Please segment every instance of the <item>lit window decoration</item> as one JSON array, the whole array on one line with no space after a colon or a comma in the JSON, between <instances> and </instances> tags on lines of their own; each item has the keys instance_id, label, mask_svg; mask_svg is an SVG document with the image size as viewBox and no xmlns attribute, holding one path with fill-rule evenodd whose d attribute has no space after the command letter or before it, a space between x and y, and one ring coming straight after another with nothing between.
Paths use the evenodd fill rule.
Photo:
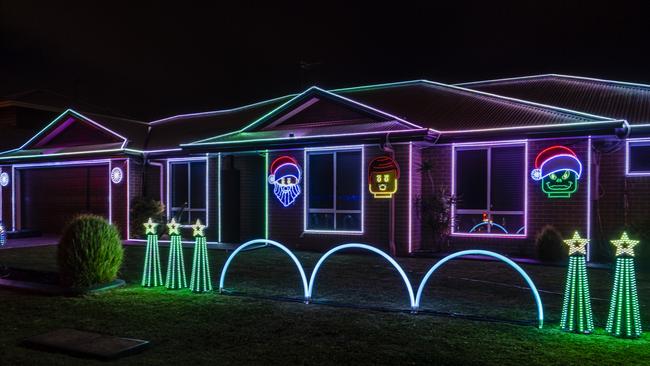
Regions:
<instances>
[{"instance_id":1,"label":"lit window decoration","mask_svg":"<svg viewBox=\"0 0 650 366\"><path fill-rule=\"evenodd\" d=\"M175 218L172 218L171 222L167 224L170 237L170 245L166 278L165 287L169 289L179 289L187 287L186 275L184 262L183 251L180 232L180 224L176 222Z\"/></svg>"},{"instance_id":2,"label":"lit window decoration","mask_svg":"<svg viewBox=\"0 0 650 366\"><path fill-rule=\"evenodd\" d=\"M546 194L548 198L568 198L578 190L578 180L580 179L582 171L582 165L573 151L565 146L552 146L540 152L535 159L535 168L531 173L532 180L541 181L542 191Z\"/></svg>"},{"instance_id":3,"label":"lit window decoration","mask_svg":"<svg viewBox=\"0 0 650 366\"><path fill-rule=\"evenodd\" d=\"M616 257L614 281L606 329L607 332L616 337L629 338L636 338L641 336L642 329L635 274L634 253L633 248L640 242L637 240L631 240L625 231L620 239L610 241L616 248Z\"/></svg>"},{"instance_id":4,"label":"lit window decoration","mask_svg":"<svg viewBox=\"0 0 650 366\"><path fill-rule=\"evenodd\" d=\"M491 220L488 217L487 213L483 213L483 217L481 222L472 227L468 232L468 233L472 233L478 229L482 226L489 226L490 228L493 226L498 228L504 232L502 233L508 234L508 232L506 228L499 224L495 223ZM522 227L520 230L524 229Z\"/></svg>"},{"instance_id":5,"label":"lit window decoration","mask_svg":"<svg viewBox=\"0 0 650 366\"><path fill-rule=\"evenodd\" d=\"M302 177L302 172L300 167L295 159L289 156L281 156L273 161L270 167L270 174L268 177L268 183L274 185L274 193L277 198L284 207L287 207L294 203L296 199L301 193L300 184Z\"/></svg>"},{"instance_id":6,"label":"lit window decoration","mask_svg":"<svg viewBox=\"0 0 650 366\"><path fill-rule=\"evenodd\" d=\"M123 178L123 172L121 168L117 167L116 167L111 170L110 178L111 180L114 184L118 184L122 182Z\"/></svg>"},{"instance_id":7,"label":"lit window decoration","mask_svg":"<svg viewBox=\"0 0 650 366\"><path fill-rule=\"evenodd\" d=\"M0 220L0 247L4 246L6 244L7 238L7 234L3 223Z\"/></svg>"},{"instance_id":8,"label":"lit window decoration","mask_svg":"<svg viewBox=\"0 0 650 366\"><path fill-rule=\"evenodd\" d=\"M581 238L577 230L571 239L564 240L564 242L569 248L569 263L560 325L562 329L569 332L582 333L587 334L593 332L594 328L589 287L586 266L586 246L590 240Z\"/></svg>"},{"instance_id":9,"label":"lit window decoration","mask_svg":"<svg viewBox=\"0 0 650 366\"><path fill-rule=\"evenodd\" d=\"M162 286L163 284L159 251L157 229L158 223L154 223L150 217L147 222L143 224L145 228L145 233L147 237L147 241L145 254L145 258L142 281L141 285L144 287L153 287Z\"/></svg>"},{"instance_id":10,"label":"lit window decoration","mask_svg":"<svg viewBox=\"0 0 650 366\"><path fill-rule=\"evenodd\" d=\"M4 172L0 173L0 186L4 187L8 186L9 182L9 176L7 172Z\"/></svg>"},{"instance_id":11,"label":"lit window decoration","mask_svg":"<svg viewBox=\"0 0 650 366\"><path fill-rule=\"evenodd\" d=\"M379 156L371 161L368 168L368 181L369 191L373 194L374 198L392 198L397 191L398 187L398 182L400 175L400 171L399 166L395 160L387 156Z\"/></svg>"},{"instance_id":12,"label":"lit window decoration","mask_svg":"<svg viewBox=\"0 0 650 366\"><path fill-rule=\"evenodd\" d=\"M194 292L208 292L213 290L208 259L207 245L204 230L206 226L201 224L200 220L197 219L196 223L192 225L193 235L195 238L195 245L193 259L192 272L190 282L190 290Z\"/></svg>"}]
</instances>

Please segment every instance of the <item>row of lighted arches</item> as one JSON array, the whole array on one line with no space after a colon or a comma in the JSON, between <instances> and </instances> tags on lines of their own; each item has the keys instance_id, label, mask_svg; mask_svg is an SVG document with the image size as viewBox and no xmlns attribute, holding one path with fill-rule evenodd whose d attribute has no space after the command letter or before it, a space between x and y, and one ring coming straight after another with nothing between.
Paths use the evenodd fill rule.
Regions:
<instances>
[{"instance_id":1,"label":"row of lighted arches","mask_svg":"<svg viewBox=\"0 0 650 366\"><path fill-rule=\"evenodd\" d=\"M261 239L256 239L247 242L238 247L227 259L221 273L219 285L219 290L223 292L227 272L230 265L234 258L243 250L255 245L266 244L279 248L289 256L295 264L299 272L302 282L305 302L310 302L314 293L314 285L319 270L327 259L334 254L342 250L349 249L360 249L369 251L378 254L389 262L399 273L405 285L409 295L410 306L413 312L417 312L419 308L423 291L429 279L436 270L452 259L459 257L471 255L479 255L491 257L504 262L517 271L524 279L530 288L535 300L537 308L539 329L543 326L543 322L544 316L542 302L538 290L533 282L523 269L511 260L497 253L483 250L467 250L454 253L445 257L439 261L428 270L420 284L416 294L413 290L413 287L404 270L394 259L384 252L374 247L365 244L353 243L345 244L334 247L323 255L316 264L312 272L310 279L308 281L303 267L298 258L285 246L273 240Z\"/></svg>"}]
</instances>

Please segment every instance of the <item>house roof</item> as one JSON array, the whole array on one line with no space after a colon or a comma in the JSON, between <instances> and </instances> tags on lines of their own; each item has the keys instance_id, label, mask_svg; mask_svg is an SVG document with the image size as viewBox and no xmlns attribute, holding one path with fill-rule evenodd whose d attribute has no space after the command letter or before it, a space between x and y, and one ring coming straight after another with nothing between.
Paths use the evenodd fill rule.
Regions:
<instances>
[{"instance_id":1,"label":"house roof","mask_svg":"<svg viewBox=\"0 0 650 366\"><path fill-rule=\"evenodd\" d=\"M285 96L231 109L174 116L146 123L103 114L81 112L77 113L127 138L125 148L133 152L169 150L179 150L180 146L197 148L201 146L216 144L230 145L253 140L276 140L320 137L370 135L390 131L420 131L416 135L424 139L422 131L442 137L442 141L448 138L474 138L475 134L497 130L504 133L521 133L525 130L544 129L545 133L585 132L594 125L602 125L601 130L611 134L615 127L620 127L621 122L615 119L554 106L541 102L523 100L512 96L497 95L469 84L472 89L461 86L448 85L425 80L410 81L331 90L327 91L313 87L302 93ZM364 123L330 125L324 120L319 126L294 124L276 129L272 123L282 117L283 113L297 113L290 110L300 108L301 98L312 97L311 93L320 98L331 99L368 116ZM312 117L308 115L302 118L303 122ZM265 130L257 130L264 125Z\"/></svg>"},{"instance_id":2,"label":"house roof","mask_svg":"<svg viewBox=\"0 0 650 366\"><path fill-rule=\"evenodd\" d=\"M539 75L463 83L456 85L476 90L543 103L605 116L612 118L625 120L632 125L646 124L650 122L650 85L584 77L555 74Z\"/></svg>"},{"instance_id":3,"label":"house roof","mask_svg":"<svg viewBox=\"0 0 650 366\"><path fill-rule=\"evenodd\" d=\"M361 109L369 109L385 116L384 120L402 122L401 129L427 129L444 136L495 129L507 130L531 128L542 126L560 127L589 125L595 122L610 122L615 120L608 118L496 95L464 88L423 80L412 81L363 87L336 89L327 92L317 88L309 89L247 124L238 131L199 140L183 146L229 145L254 140L275 140L283 137L288 141L296 137L305 137L313 135L326 135L331 138L330 132L313 129L293 129L271 134L265 131L254 131L254 127L273 118L279 118L290 109L298 107L296 101L305 99L305 95L314 89L329 94L333 99L337 99ZM367 131L359 126L347 130L341 129L336 133L344 134ZM376 132L382 129L378 128L370 130Z\"/></svg>"}]
</instances>

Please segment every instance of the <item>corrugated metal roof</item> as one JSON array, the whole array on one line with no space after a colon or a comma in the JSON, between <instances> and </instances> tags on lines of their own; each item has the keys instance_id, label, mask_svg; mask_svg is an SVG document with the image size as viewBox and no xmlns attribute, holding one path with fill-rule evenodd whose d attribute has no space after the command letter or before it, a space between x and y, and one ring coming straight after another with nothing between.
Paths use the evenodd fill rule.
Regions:
<instances>
[{"instance_id":1,"label":"corrugated metal roof","mask_svg":"<svg viewBox=\"0 0 650 366\"><path fill-rule=\"evenodd\" d=\"M627 120L631 124L650 123L650 85L563 75L550 74L544 75L464 83L458 85L476 90L567 108L617 119Z\"/></svg>"},{"instance_id":2,"label":"corrugated metal roof","mask_svg":"<svg viewBox=\"0 0 650 366\"><path fill-rule=\"evenodd\" d=\"M419 81L411 84L401 84L391 87L334 90L339 94L398 116L418 125L444 132L449 131L531 126L540 125L576 123L608 119L595 116L589 116L578 112L562 110L551 106L538 105L522 100L515 100L448 85L427 81Z\"/></svg>"}]
</instances>

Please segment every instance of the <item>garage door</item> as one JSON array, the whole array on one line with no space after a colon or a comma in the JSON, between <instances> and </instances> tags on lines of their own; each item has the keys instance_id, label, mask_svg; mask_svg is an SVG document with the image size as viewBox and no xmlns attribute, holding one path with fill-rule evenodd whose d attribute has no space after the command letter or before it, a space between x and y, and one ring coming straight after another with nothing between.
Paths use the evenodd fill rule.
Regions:
<instances>
[{"instance_id":1,"label":"garage door","mask_svg":"<svg viewBox=\"0 0 650 366\"><path fill-rule=\"evenodd\" d=\"M66 222L78 213L91 213L108 217L109 206L108 197L108 165L93 165L87 166L56 168L20 169L21 223L21 228L38 230L44 233L52 233L59 234Z\"/></svg>"}]
</instances>

